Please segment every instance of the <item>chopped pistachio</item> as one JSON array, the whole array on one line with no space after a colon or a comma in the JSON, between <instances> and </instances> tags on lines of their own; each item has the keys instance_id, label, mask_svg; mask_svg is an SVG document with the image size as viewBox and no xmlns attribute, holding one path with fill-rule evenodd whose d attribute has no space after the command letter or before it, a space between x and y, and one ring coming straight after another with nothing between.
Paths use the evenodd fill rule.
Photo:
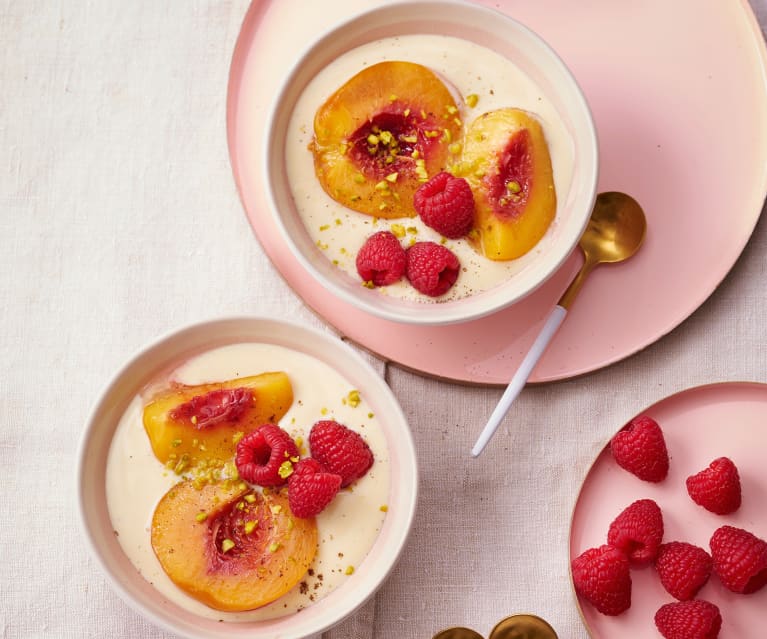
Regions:
<instances>
[{"instance_id":1,"label":"chopped pistachio","mask_svg":"<svg viewBox=\"0 0 767 639\"><path fill-rule=\"evenodd\" d=\"M354 567L350 565L345 569L345 574L348 575L352 575L354 572Z\"/></svg>"},{"instance_id":2,"label":"chopped pistachio","mask_svg":"<svg viewBox=\"0 0 767 639\"><path fill-rule=\"evenodd\" d=\"M235 542L230 539L227 538L222 541L222 545L221 547L223 552L225 553L231 550L235 546Z\"/></svg>"},{"instance_id":3,"label":"chopped pistachio","mask_svg":"<svg viewBox=\"0 0 767 639\"><path fill-rule=\"evenodd\" d=\"M322 232L328 230L330 227L329 223L324 225L321 225L318 230Z\"/></svg>"},{"instance_id":4,"label":"chopped pistachio","mask_svg":"<svg viewBox=\"0 0 767 639\"><path fill-rule=\"evenodd\" d=\"M411 112L410 108L407 108L403 113L404 116L407 117L409 116Z\"/></svg>"},{"instance_id":5,"label":"chopped pistachio","mask_svg":"<svg viewBox=\"0 0 767 639\"><path fill-rule=\"evenodd\" d=\"M457 142L456 142L449 144L448 149L451 154L456 155L460 154L462 147L461 143Z\"/></svg>"},{"instance_id":6,"label":"chopped pistachio","mask_svg":"<svg viewBox=\"0 0 767 639\"><path fill-rule=\"evenodd\" d=\"M282 510L282 506L278 504L274 504L270 506L270 509L273 514L279 514Z\"/></svg>"},{"instance_id":7,"label":"chopped pistachio","mask_svg":"<svg viewBox=\"0 0 767 639\"><path fill-rule=\"evenodd\" d=\"M274 542L270 544L268 548L269 552L273 553L277 551L280 547L280 543L278 542Z\"/></svg>"},{"instance_id":8,"label":"chopped pistachio","mask_svg":"<svg viewBox=\"0 0 767 639\"><path fill-rule=\"evenodd\" d=\"M516 181L511 181L506 184L507 191L508 189L511 193L516 194L520 192L521 188L520 184Z\"/></svg>"},{"instance_id":9,"label":"chopped pistachio","mask_svg":"<svg viewBox=\"0 0 767 639\"><path fill-rule=\"evenodd\" d=\"M252 493L247 493L243 498L247 503L252 504L256 501L256 496Z\"/></svg>"},{"instance_id":10,"label":"chopped pistachio","mask_svg":"<svg viewBox=\"0 0 767 639\"><path fill-rule=\"evenodd\" d=\"M385 505L381 505L379 509L382 512L388 512L388 505L384 504Z\"/></svg>"},{"instance_id":11,"label":"chopped pistachio","mask_svg":"<svg viewBox=\"0 0 767 639\"><path fill-rule=\"evenodd\" d=\"M395 94L391 94L389 97L389 101L392 102L396 101L398 98L399 97Z\"/></svg>"},{"instance_id":12,"label":"chopped pistachio","mask_svg":"<svg viewBox=\"0 0 767 639\"><path fill-rule=\"evenodd\" d=\"M368 418L371 419L374 417L374 413L373 412L369 412L367 415Z\"/></svg>"},{"instance_id":13,"label":"chopped pistachio","mask_svg":"<svg viewBox=\"0 0 767 639\"><path fill-rule=\"evenodd\" d=\"M246 534L251 534L258 524L258 520L252 520L247 522L246 521L244 528Z\"/></svg>"},{"instance_id":14,"label":"chopped pistachio","mask_svg":"<svg viewBox=\"0 0 767 639\"><path fill-rule=\"evenodd\" d=\"M177 475L181 475L183 473L188 469L189 465L189 456L186 454L184 454L174 467L174 471Z\"/></svg>"},{"instance_id":15,"label":"chopped pistachio","mask_svg":"<svg viewBox=\"0 0 767 639\"><path fill-rule=\"evenodd\" d=\"M373 146L379 144L380 140L377 135L371 134L369 134L366 140L369 145Z\"/></svg>"},{"instance_id":16,"label":"chopped pistachio","mask_svg":"<svg viewBox=\"0 0 767 639\"><path fill-rule=\"evenodd\" d=\"M173 447L177 447L181 445L182 444L182 440L180 439L174 439L171 443L171 444Z\"/></svg>"},{"instance_id":17,"label":"chopped pistachio","mask_svg":"<svg viewBox=\"0 0 767 639\"><path fill-rule=\"evenodd\" d=\"M359 391L355 389L350 391L345 399L351 407L356 407L360 404L361 400Z\"/></svg>"},{"instance_id":18,"label":"chopped pistachio","mask_svg":"<svg viewBox=\"0 0 767 639\"><path fill-rule=\"evenodd\" d=\"M362 282L362 286L368 288L368 289L372 289L376 288L374 283L370 280L367 280Z\"/></svg>"},{"instance_id":19,"label":"chopped pistachio","mask_svg":"<svg viewBox=\"0 0 767 639\"><path fill-rule=\"evenodd\" d=\"M293 471L293 466L291 460L285 460L280 466L278 470L278 474L281 478L285 479L292 475Z\"/></svg>"},{"instance_id":20,"label":"chopped pistachio","mask_svg":"<svg viewBox=\"0 0 767 639\"><path fill-rule=\"evenodd\" d=\"M196 516L195 518L197 522L202 522L206 520L207 518L207 513L205 512L199 512Z\"/></svg>"},{"instance_id":21,"label":"chopped pistachio","mask_svg":"<svg viewBox=\"0 0 767 639\"><path fill-rule=\"evenodd\" d=\"M466 96L465 101L466 105L470 107L470 108L474 108L477 104L479 100L479 96L477 94L473 93Z\"/></svg>"},{"instance_id":22,"label":"chopped pistachio","mask_svg":"<svg viewBox=\"0 0 767 639\"><path fill-rule=\"evenodd\" d=\"M395 223L391 225L390 229L392 233L395 237L400 238L404 237L406 233L406 229L403 225Z\"/></svg>"},{"instance_id":23,"label":"chopped pistachio","mask_svg":"<svg viewBox=\"0 0 767 639\"><path fill-rule=\"evenodd\" d=\"M244 436L244 432L242 431L236 431L232 437L232 444L236 446L241 440Z\"/></svg>"},{"instance_id":24,"label":"chopped pistachio","mask_svg":"<svg viewBox=\"0 0 767 639\"><path fill-rule=\"evenodd\" d=\"M398 172L394 172L389 174L385 177L385 180L391 183L395 183L397 181L398 177Z\"/></svg>"},{"instance_id":25,"label":"chopped pistachio","mask_svg":"<svg viewBox=\"0 0 767 639\"><path fill-rule=\"evenodd\" d=\"M359 184L363 184L365 181L365 177L360 173L356 173L353 178L354 182Z\"/></svg>"}]
</instances>

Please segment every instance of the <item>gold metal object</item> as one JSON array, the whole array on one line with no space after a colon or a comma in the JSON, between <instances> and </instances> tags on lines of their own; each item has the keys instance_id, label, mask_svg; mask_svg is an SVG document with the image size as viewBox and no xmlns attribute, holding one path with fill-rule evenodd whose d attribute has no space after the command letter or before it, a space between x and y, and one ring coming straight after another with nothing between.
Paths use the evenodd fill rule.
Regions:
<instances>
[{"instance_id":1,"label":"gold metal object","mask_svg":"<svg viewBox=\"0 0 767 639\"><path fill-rule=\"evenodd\" d=\"M531 614L515 614L501 620L492 630L488 639L558 639L557 634L549 624L541 618ZM473 630L463 627L454 627L443 630L435 635L432 639L483 639L482 635Z\"/></svg>"},{"instance_id":2,"label":"gold metal object","mask_svg":"<svg viewBox=\"0 0 767 639\"><path fill-rule=\"evenodd\" d=\"M585 261L577 275L559 301L559 305L569 310L571 305L588 275L597 264L621 262L633 256L642 244L646 233L646 219L640 206L632 197L620 192L605 192L598 195L588 225L579 242Z\"/></svg>"},{"instance_id":3,"label":"gold metal object","mask_svg":"<svg viewBox=\"0 0 767 639\"><path fill-rule=\"evenodd\" d=\"M489 636L489 639L558 639L557 635L553 628L543 619L534 615L524 614L517 614L506 618L501 621L494 627Z\"/></svg>"},{"instance_id":4,"label":"gold metal object","mask_svg":"<svg viewBox=\"0 0 767 639\"><path fill-rule=\"evenodd\" d=\"M480 634L468 628L460 627L452 627L444 630L434 635L433 639L484 639Z\"/></svg>"}]
</instances>

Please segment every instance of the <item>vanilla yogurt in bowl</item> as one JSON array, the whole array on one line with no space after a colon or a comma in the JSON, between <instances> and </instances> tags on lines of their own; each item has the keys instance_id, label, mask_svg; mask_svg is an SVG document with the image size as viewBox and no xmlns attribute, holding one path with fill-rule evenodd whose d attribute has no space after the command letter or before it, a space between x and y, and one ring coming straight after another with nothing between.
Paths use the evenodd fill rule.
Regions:
<instances>
[{"instance_id":1,"label":"vanilla yogurt in bowl","mask_svg":"<svg viewBox=\"0 0 767 639\"><path fill-rule=\"evenodd\" d=\"M79 498L84 529L93 551L119 595L153 621L185 637L302 637L321 632L352 612L380 585L396 562L407 537L415 510L417 475L414 448L406 420L386 384L370 366L338 338L284 322L253 318L233 318L196 325L175 333L150 346L120 371L101 397L84 433L79 456ZM367 474L339 494L316 518L319 536L318 555L301 583L273 603L252 611L232 613L214 610L185 594L165 575L150 545L151 518L158 500L181 478L154 457L141 418L147 388L170 381L193 385L279 370L288 374L293 390L293 404L278 424L294 436L306 435L314 422L331 418L362 434L374 454L374 462Z\"/></svg>"},{"instance_id":2,"label":"vanilla yogurt in bowl","mask_svg":"<svg viewBox=\"0 0 767 639\"><path fill-rule=\"evenodd\" d=\"M511 60L484 46L463 38L434 34L406 34L373 41L344 53L319 72L306 87L296 103L287 131L285 158L288 178L296 208L311 239L324 253L328 259L351 278L358 278L354 259L368 236L379 230L392 230L403 238L404 245L417 241L441 242L458 257L462 270L455 285L439 299L442 303L475 295L504 283L524 270L542 254L551 235L546 235L541 244L516 260L494 261L481 255L464 239L445 240L439 233L425 225L419 217L391 219L375 218L349 209L336 202L321 188L308 147L313 135L313 121L316 110L334 90L362 69L382 61L408 61L428 67L461 96L455 101L460 110L458 116L466 128L482 113L507 107L517 108L533 113L543 126L551 158L556 193L568 193L573 173L573 145L564 121L540 87ZM430 299L419 292L404 279L396 283L379 289L380 294L408 300L429 303ZM463 99L471 94L479 99L474 107L467 107Z\"/></svg>"},{"instance_id":3,"label":"vanilla yogurt in bowl","mask_svg":"<svg viewBox=\"0 0 767 639\"><path fill-rule=\"evenodd\" d=\"M285 81L270 113L263 165L270 214L298 262L328 291L361 310L391 321L429 325L439 325L473 320L506 307L534 291L557 270L576 246L590 214L595 197L598 164L596 134L587 103L571 73L555 53L541 38L513 19L494 10L459 0L423 0L416 2L399 2L379 7L339 25L308 48ZM526 256L507 262L494 262L481 256L464 240L447 240L447 245L459 258L462 268L456 284L444 297L432 298L418 294L406 281L373 290L363 287L354 264L357 250L371 233L398 225L404 228L403 246L415 239L441 242L441 236L416 218L382 220L344 209L324 193L314 174L312 154L305 148L313 135L313 114L336 89L365 67L384 60L412 61L429 67L464 96L475 94L480 98L475 107L464 107L460 116L466 125L482 113L505 106L530 111L542 123L550 152L557 195L557 214L545 235Z\"/></svg>"}]
</instances>

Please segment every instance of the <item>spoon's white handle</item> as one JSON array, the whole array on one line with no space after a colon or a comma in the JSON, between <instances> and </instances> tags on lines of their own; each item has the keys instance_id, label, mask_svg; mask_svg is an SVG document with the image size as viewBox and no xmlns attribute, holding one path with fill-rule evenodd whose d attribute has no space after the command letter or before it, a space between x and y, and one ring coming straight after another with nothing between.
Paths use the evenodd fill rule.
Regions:
<instances>
[{"instance_id":1,"label":"spoon's white handle","mask_svg":"<svg viewBox=\"0 0 767 639\"><path fill-rule=\"evenodd\" d=\"M510 382L471 451L474 458L482 452L523 387L552 338L558 329L567 313L567 309L557 304L546 320L543 327Z\"/></svg>"}]
</instances>

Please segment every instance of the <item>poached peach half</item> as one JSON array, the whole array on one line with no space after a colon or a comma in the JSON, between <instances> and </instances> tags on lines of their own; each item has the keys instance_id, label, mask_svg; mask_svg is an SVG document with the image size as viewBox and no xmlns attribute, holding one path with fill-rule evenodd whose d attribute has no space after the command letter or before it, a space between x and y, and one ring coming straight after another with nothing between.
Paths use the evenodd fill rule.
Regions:
<instances>
[{"instance_id":1,"label":"poached peach half","mask_svg":"<svg viewBox=\"0 0 767 639\"><path fill-rule=\"evenodd\" d=\"M246 434L266 423L277 423L292 405L293 391L289 377L283 372L267 372L261 374L211 384L195 385L176 384L154 396L145 406L143 412L143 423L155 455L160 462L179 464L179 472L201 460L216 460L223 462L232 458L236 447L234 436L238 433Z\"/></svg>"},{"instance_id":2,"label":"poached peach half","mask_svg":"<svg viewBox=\"0 0 767 639\"><path fill-rule=\"evenodd\" d=\"M388 61L372 65L359 72L331 95L319 108L314 118L314 137L309 147L313 155L316 175L324 191L337 202L353 210L376 217L395 218L414 216L413 195L422 182L444 169L450 160L451 149L458 152L462 126L456 102L448 88L434 72L419 64L401 61Z\"/></svg>"},{"instance_id":3,"label":"poached peach half","mask_svg":"<svg viewBox=\"0 0 767 639\"><path fill-rule=\"evenodd\" d=\"M504 108L482 114L472 122L465 137L463 158L455 170L456 174L467 179L475 196L475 214L474 227L468 237L483 255L492 260L508 260L518 258L532 249L542 238L556 214L556 198L550 154L541 124L533 115L519 109Z\"/></svg>"},{"instance_id":4,"label":"poached peach half","mask_svg":"<svg viewBox=\"0 0 767 639\"><path fill-rule=\"evenodd\" d=\"M317 552L318 536L315 520L294 517L289 508L287 496L279 493L264 494L240 487L238 482L208 484L199 489L189 480L174 485L162 498L155 509L151 529L151 545L164 571L176 585L196 599L217 610L240 611L255 609L276 600L295 586L307 571Z\"/></svg>"}]
</instances>

